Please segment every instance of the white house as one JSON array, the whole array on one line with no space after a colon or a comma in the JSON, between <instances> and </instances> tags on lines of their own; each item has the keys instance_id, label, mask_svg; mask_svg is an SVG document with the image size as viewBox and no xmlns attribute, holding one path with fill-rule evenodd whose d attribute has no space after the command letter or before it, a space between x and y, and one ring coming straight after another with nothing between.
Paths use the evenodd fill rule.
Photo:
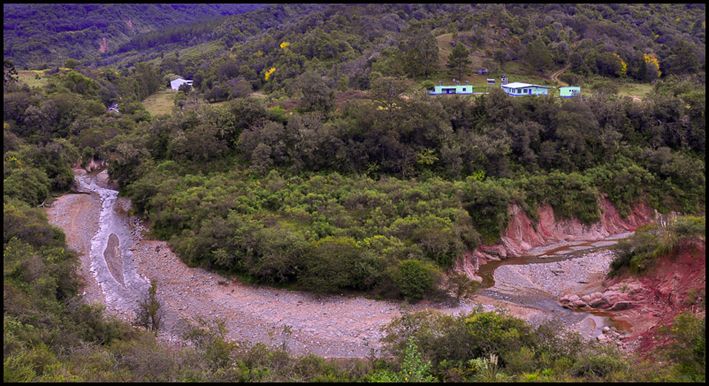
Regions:
<instances>
[{"instance_id":1,"label":"white house","mask_svg":"<svg viewBox=\"0 0 709 386\"><path fill-rule=\"evenodd\" d=\"M184 84L187 84L191 86L193 85L193 80L186 80L181 77L179 77L176 79L171 81L170 84L172 90L179 90L179 87Z\"/></svg>"},{"instance_id":2,"label":"white house","mask_svg":"<svg viewBox=\"0 0 709 386\"><path fill-rule=\"evenodd\" d=\"M503 84L501 87L504 92L511 96L541 95L548 95L549 86L538 85L518 82L512 82L514 83Z\"/></svg>"}]
</instances>

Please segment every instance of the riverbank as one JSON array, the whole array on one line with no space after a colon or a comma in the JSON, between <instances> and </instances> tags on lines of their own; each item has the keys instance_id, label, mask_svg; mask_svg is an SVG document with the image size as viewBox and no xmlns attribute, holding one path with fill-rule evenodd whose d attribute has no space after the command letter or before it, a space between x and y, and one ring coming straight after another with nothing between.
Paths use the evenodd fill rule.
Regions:
<instances>
[{"instance_id":1,"label":"riverbank","mask_svg":"<svg viewBox=\"0 0 709 386\"><path fill-rule=\"evenodd\" d=\"M287 347L290 352L299 355L311 353L328 358L359 358L380 353L383 327L404 313L429 309L451 314L467 313L481 305L485 310L506 309L512 315L536 324L551 317L560 317L570 324L589 319L590 315L563 310L556 302L556 291L539 292L535 301L526 303L524 299L504 299L505 294L518 294L536 288L550 288L538 283L550 278L553 290L571 290L567 276L551 280L552 268L535 264L503 267L495 272L496 290L478 294L456 306L423 302L411 305L352 296L320 296L309 293L242 284L203 269L188 267L171 250L166 242L144 239L146 229L138 218L129 216L130 201L117 197L117 192L110 186L106 172L86 174L76 170L80 191L92 191L91 195L63 195L48 212L50 221L64 229L69 245L81 253L83 277L87 278L85 301L105 303L108 311L132 323L137 302L143 296L150 278L158 282L158 297L163 306L164 326L160 339L180 344L182 333L199 320L223 319L231 340ZM584 257L562 261L561 266L577 281L597 280L604 263L596 253ZM590 336L598 330L598 323L576 329ZM566 248L570 251L586 246L570 244ZM564 252L557 247L558 258L566 259ZM596 259L595 264L577 264ZM574 314L572 318L562 312Z\"/></svg>"}]
</instances>

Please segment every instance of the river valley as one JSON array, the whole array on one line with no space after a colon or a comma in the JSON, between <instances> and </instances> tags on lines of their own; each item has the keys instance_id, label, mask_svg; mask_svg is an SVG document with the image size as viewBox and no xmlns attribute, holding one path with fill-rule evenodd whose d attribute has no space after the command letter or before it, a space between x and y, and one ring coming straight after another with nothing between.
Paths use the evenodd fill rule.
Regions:
<instances>
[{"instance_id":1,"label":"river valley","mask_svg":"<svg viewBox=\"0 0 709 386\"><path fill-rule=\"evenodd\" d=\"M566 242L537 249L527 257L515 257L482 265L478 274L483 278L482 288L473 296L456 305L424 301L413 305L370 299L359 296L319 296L308 293L243 284L200 268L187 267L170 249L166 242L148 239L143 236L146 230L138 218L128 215L130 201L118 197L118 192L109 185L107 171L89 174L76 168L77 191L89 194L69 194L59 197L47 211L50 222L62 228L67 235L67 243L81 255L81 274L85 281L84 300L105 304L107 312L130 322L134 320L138 302L146 294L151 278L158 282L158 295L164 310L164 326L160 334L161 339L181 345L181 335L199 319L223 319L228 332L228 337L237 341L287 347L294 354L311 353L330 358L366 357L381 350L382 327L405 312L432 309L449 314L467 313L479 306L486 310L502 309L535 325L553 319L591 339L601 334L604 327L625 328L603 315L571 311L560 306L557 301L561 295L600 286L614 253L606 248L630 233L619 234L599 241Z\"/></svg>"}]
</instances>

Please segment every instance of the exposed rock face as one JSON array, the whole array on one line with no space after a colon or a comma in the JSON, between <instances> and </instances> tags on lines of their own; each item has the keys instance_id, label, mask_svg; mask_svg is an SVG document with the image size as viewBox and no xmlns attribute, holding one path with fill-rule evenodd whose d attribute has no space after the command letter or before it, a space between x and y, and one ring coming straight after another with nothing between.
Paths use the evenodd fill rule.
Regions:
<instances>
[{"instance_id":1,"label":"exposed rock face","mask_svg":"<svg viewBox=\"0 0 709 386\"><path fill-rule=\"evenodd\" d=\"M106 38L104 37L102 37L99 43L99 51L100 53L104 53L108 52L108 42Z\"/></svg>"},{"instance_id":2,"label":"exposed rock face","mask_svg":"<svg viewBox=\"0 0 709 386\"><path fill-rule=\"evenodd\" d=\"M568 294L561 297L559 303L565 308L589 311L603 311L605 315L611 316L614 320L624 322L630 327L629 334L621 339L642 353L651 352L654 348L668 343L667 337L657 332L661 327L671 325L675 317L682 312L690 312L696 314L705 314L704 305L706 278L705 240L701 240L683 241L674 252L667 256L660 257L653 267L647 272L639 276L625 275L607 280L604 284L605 290L581 296L577 294Z\"/></svg>"},{"instance_id":3,"label":"exposed rock face","mask_svg":"<svg viewBox=\"0 0 709 386\"><path fill-rule=\"evenodd\" d=\"M601 211L601 218L599 222L585 226L578 219L566 220L556 220L552 206L545 205L538 208L538 221L535 225L520 206L513 204L508 207L509 221L507 227L501 238L502 243L494 245L482 245L475 249L472 254L466 253L459 259L457 267L470 266L478 267L488 261L504 259L508 257L525 255L529 251L536 247L566 241L589 241L600 240L612 235L625 232L633 231L638 227L648 223L656 218L656 211L643 203L637 204L626 218L622 218L616 209L608 199L603 198L599 204ZM459 261L473 259L473 262Z\"/></svg>"}]
</instances>

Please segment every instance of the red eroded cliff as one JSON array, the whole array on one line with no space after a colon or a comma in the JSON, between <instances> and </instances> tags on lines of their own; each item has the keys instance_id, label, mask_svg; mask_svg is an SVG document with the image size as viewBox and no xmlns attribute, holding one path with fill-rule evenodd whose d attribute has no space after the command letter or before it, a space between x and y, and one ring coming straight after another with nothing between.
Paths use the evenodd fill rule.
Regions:
<instances>
[{"instance_id":1,"label":"red eroded cliff","mask_svg":"<svg viewBox=\"0 0 709 386\"><path fill-rule=\"evenodd\" d=\"M595 309L603 312L617 322L621 322L627 327L619 341L621 346L646 354L654 352L657 347L664 346L670 342L670 335L661 333L661 329L672 325L678 314L688 312L701 317L705 314L704 305L706 278L705 240L697 238L682 241L672 252L658 258L651 269L640 275L626 274L604 281L602 291L589 294L574 294L563 296L559 301L563 306L572 309L590 310Z\"/></svg>"},{"instance_id":2,"label":"red eroded cliff","mask_svg":"<svg viewBox=\"0 0 709 386\"><path fill-rule=\"evenodd\" d=\"M466 272L470 277L474 277L474 273L480 265L490 260L496 260L513 256L520 256L537 247L565 241L591 241L600 240L612 235L625 232L633 231L638 227L654 220L656 216L656 211L643 203L635 205L629 215L623 218L608 199L604 198L600 201L601 218L599 222L588 225L582 224L578 219L564 220L556 220L552 206L545 205L538 208L537 215L539 221L535 224L519 206L515 204L508 206L509 221L505 231L501 236L501 243L494 245L480 245L475 251L466 253L458 259L456 266L458 270Z\"/></svg>"}]
</instances>

